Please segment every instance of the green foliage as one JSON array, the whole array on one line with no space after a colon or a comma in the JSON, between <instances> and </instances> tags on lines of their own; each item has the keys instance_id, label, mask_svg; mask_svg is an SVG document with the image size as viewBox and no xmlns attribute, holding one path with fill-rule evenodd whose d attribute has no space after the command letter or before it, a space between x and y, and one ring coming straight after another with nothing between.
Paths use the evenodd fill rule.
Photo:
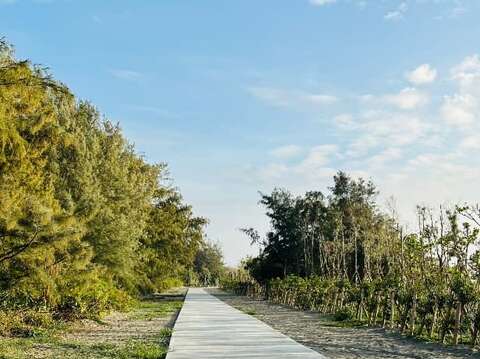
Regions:
<instances>
[{"instance_id":1,"label":"green foliage","mask_svg":"<svg viewBox=\"0 0 480 359\"><path fill-rule=\"evenodd\" d=\"M31 337L54 328L56 324L50 312L31 309L26 309L22 310L0 310L0 336L8 336Z\"/></svg>"},{"instance_id":2,"label":"green foliage","mask_svg":"<svg viewBox=\"0 0 480 359\"><path fill-rule=\"evenodd\" d=\"M195 256L194 264L195 274L197 272L199 284L203 286L218 285L220 280L224 274L225 270L223 259L223 255L220 246L216 243L205 241L200 247Z\"/></svg>"},{"instance_id":3,"label":"green foliage","mask_svg":"<svg viewBox=\"0 0 480 359\"><path fill-rule=\"evenodd\" d=\"M158 188L153 195L153 206L150 206L144 234L140 238L140 245L139 252L142 259L137 268L137 272L142 273L142 291L152 292L166 290L168 285L178 284L178 279L185 279L189 283L188 273L194 270L195 257L203 243L203 228L207 222L204 218L195 217L190 206L183 204L181 195L175 190L168 188Z\"/></svg>"},{"instance_id":4,"label":"green foliage","mask_svg":"<svg viewBox=\"0 0 480 359\"><path fill-rule=\"evenodd\" d=\"M337 310L334 315L334 320L337 321L345 321L353 319L354 316L350 309L344 308L342 309Z\"/></svg>"},{"instance_id":5,"label":"green foliage","mask_svg":"<svg viewBox=\"0 0 480 359\"><path fill-rule=\"evenodd\" d=\"M136 294L157 291L180 285L190 271L195 271L195 258L200 249L205 249L203 229L207 220L194 216L191 207L185 204L177 190L166 185L167 171L165 164L149 164L124 137L119 126L103 118L94 106L86 102L77 102L68 89L43 70L25 61L15 60L11 46L1 39L0 47L0 310L19 310L30 309L48 311L56 318L71 319L98 316L113 309L129 309Z\"/></svg>"}]
</instances>

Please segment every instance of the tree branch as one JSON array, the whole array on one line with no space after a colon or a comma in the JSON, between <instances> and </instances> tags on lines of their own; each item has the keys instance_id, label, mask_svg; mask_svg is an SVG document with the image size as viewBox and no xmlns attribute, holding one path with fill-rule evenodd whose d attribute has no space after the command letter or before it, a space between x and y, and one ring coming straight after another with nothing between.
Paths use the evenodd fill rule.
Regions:
<instances>
[{"instance_id":1,"label":"tree branch","mask_svg":"<svg viewBox=\"0 0 480 359\"><path fill-rule=\"evenodd\" d=\"M0 257L0 263L5 262L3 261L9 260L15 257L20 254L28 248L35 240L37 236L38 232L38 230L37 229L28 242L11 250Z\"/></svg>"}]
</instances>

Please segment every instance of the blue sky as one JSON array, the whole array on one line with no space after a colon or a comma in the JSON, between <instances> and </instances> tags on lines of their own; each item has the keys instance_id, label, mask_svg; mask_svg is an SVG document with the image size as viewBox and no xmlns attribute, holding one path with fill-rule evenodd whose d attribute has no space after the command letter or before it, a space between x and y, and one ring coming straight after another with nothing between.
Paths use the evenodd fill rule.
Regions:
<instances>
[{"instance_id":1,"label":"blue sky","mask_svg":"<svg viewBox=\"0 0 480 359\"><path fill-rule=\"evenodd\" d=\"M325 190L337 169L372 179L382 191L381 204L393 195L402 220L413 224L415 204L422 203L431 205L480 200L480 55L480 0L232 0L176 1L90 0L0 0L0 33L16 46L17 56L49 67L54 75L69 86L79 98L90 100L109 118L120 123L126 135L151 162L167 162L176 184L198 213L209 218L208 235L223 244L227 263L234 264L245 255L255 252L237 228L248 226L267 229L266 219L257 204L259 191L267 192L277 185L299 193L312 189Z\"/></svg>"}]
</instances>

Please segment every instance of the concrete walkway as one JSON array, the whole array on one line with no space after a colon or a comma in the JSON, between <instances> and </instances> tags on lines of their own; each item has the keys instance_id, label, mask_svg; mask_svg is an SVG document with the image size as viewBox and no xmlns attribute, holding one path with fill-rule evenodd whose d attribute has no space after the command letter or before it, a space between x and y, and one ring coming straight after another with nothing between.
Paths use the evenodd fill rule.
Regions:
<instances>
[{"instance_id":1,"label":"concrete walkway","mask_svg":"<svg viewBox=\"0 0 480 359\"><path fill-rule=\"evenodd\" d=\"M170 348L166 359L209 359L220 358L227 359L240 358L285 359L289 358L326 359L324 356L296 342L253 317L243 313L237 310L199 288L191 288L188 292L183 306L176 322L170 344Z\"/></svg>"}]
</instances>

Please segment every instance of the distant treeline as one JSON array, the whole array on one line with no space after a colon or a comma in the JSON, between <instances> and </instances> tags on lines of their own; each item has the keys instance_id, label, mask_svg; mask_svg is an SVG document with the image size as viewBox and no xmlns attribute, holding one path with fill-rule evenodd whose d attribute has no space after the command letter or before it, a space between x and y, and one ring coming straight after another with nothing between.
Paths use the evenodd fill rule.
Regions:
<instances>
[{"instance_id":1,"label":"distant treeline","mask_svg":"<svg viewBox=\"0 0 480 359\"><path fill-rule=\"evenodd\" d=\"M0 318L3 310L41 307L56 315L65 317L94 316L114 308L123 308L137 294L161 290L186 281L194 283L199 278L206 282L214 281L223 262L219 248L204 240L205 219L194 215L177 190L167 185L167 169L165 164L148 164L123 136L119 127L102 117L93 105L86 102L78 102L66 86L56 81L42 69L14 58L11 46L0 39Z\"/></svg>"},{"instance_id":2,"label":"distant treeline","mask_svg":"<svg viewBox=\"0 0 480 359\"><path fill-rule=\"evenodd\" d=\"M377 191L373 183L361 179L355 180L340 171L334 178L334 183L326 196L319 192L310 192L298 197L278 188L268 195L262 195L261 200L270 219L271 229L263 238L253 228L243 229L252 241L261 247L260 256L247 260L246 267L259 286L232 282L225 284L236 289L259 291L275 302L336 315L338 319L360 321L373 325L388 326L409 334L455 344L462 342L476 345L480 328L480 252L477 245L480 222L480 206L462 206L434 211L424 207L418 207L418 230L409 233L399 224L393 205L390 211L381 211L376 202Z\"/></svg>"}]
</instances>

